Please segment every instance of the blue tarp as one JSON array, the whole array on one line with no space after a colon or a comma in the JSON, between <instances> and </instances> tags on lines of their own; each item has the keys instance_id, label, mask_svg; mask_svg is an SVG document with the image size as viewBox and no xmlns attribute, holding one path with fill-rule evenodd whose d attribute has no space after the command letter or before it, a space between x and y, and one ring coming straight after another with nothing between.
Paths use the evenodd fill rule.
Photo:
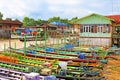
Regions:
<instances>
[{"instance_id":1,"label":"blue tarp","mask_svg":"<svg viewBox=\"0 0 120 80\"><path fill-rule=\"evenodd\" d=\"M67 24L60 22L53 22L49 23L52 24L62 26L67 26Z\"/></svg>"},{"instance_id":2,"label":"blue tarp","mask_svg":"<svg viewBox=\"0 0 120 80\"><path fill-rule=\"evenodd\" d=\"M73 49L76 45L80 43L79 39L75 44L66 43L63 47L59 48L62 50L68 50Z\"/></svg>"},{"instance_id":3,"label":"blue tarp","mask_svg":"<svg viewBox=\"0 0 120 80\"><path fill-rule=\"evenodd\" d=\"M45 51L48 52L55 52L55 49L53 48L45 48Z\"/></svg>"},{"instance_id":4,"label":"blue tarp","mask_svg":"<svg viewBox=\"0 0 120 80\"><path fill-rule=\"evenodd\" d=\"M28 33L33 31L28 28L25 28L25 32Z\"/></svg>"},{"instance_id":5,"label":"blue tarp","mask_svg":"<svg viewBox=\"0 0 120 80\"><path fill-rule=\"evenodd\" d=\"M61 50L69 50L71 49L76 45L72 44L65 44L62 48L61 46Z\"/></svg>"},{"instance_id":6,"label":"blue tarp","mask_svg":"<svg viewBox=\"0 0 120 80\"><path fill-rule=\"evenodd\" d=\"M26 53L36 54L36 51L32 50L27 50Z\"/></svg>"},{"instance_id":7,"label":"blue tarp","mask_svg":"<svg viewBox=\"0 0 120 80\"><path fill-rule=\"evenodd\" d=\"M78 57L78 58L83 59L85 59L85 53L80 53Z\"/></svg>"}]
</instances>

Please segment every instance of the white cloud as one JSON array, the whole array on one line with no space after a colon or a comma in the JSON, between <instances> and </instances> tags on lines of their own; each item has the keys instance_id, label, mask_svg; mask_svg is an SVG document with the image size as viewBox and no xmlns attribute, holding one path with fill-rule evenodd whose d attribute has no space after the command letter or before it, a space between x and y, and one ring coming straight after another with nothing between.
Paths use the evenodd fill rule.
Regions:
<instances>
[{"instance_id":1,"label":"white cloud","mask_svg":"<svg viewBox=\"0 0 120 80\"><path fill-rule=\"evenodd\" d=\"M24 2L20 1L19 2L16 0L11 1L7 0L3 0L5 1L0 1L0 9L2 13L3 13L5 17L19 16L21 17L26 14L24 11L24 10L28 10L25 8L27 8ZM22 5L21 6L21 4L22 4Z\"/></svg>"},{"instance_id":2,"label":"white cloud","mask_svg":"<svg viewBox=\"0 0 120 80\"><path fill-rule=\"evenodd\" d=\"M83 0L47 0L47 3L51 5L74 5L79 4L83 2Z\"/></svg>"},{"instance_id":3,"label":"white cloud","mask_svg":"<svg viewBox=\"0 0 120 80\"><path fill-rule=\"evenodd\" d=\"M43 4L39 2L41 1L35 0L31 2L30 0L10 0L12 1L8 0L0 0L0 11L4 14L4 18L8 17L12 17L19 16L17 17L29 16L30 13L36 11L37 11L37 10L40 5L41 4Z\"/></svg>"},{"instance_id":4,"label":"white cloud","mask_svg":"<svg viewBox=\"0 0 120 80\"><path fill-rule=\"evenodd\" d=\"M107 4L110 4L111 2L111 0L107 1L95 0L0 0L0 13L1 11L4 15L4 18L8 17L15 18L23 18L25 16L31 17L37 19L35 18L40 18L45 19L54 16L59 16L65 18L70 18L76 16L80 17L94 12L102 14L101 13L105 14L103 13L111 13L109 12L108 12L108 8L110 12L110 5ZM105 5L107 5L107 6L106 8Z\"/></svg>"}]
</instances>

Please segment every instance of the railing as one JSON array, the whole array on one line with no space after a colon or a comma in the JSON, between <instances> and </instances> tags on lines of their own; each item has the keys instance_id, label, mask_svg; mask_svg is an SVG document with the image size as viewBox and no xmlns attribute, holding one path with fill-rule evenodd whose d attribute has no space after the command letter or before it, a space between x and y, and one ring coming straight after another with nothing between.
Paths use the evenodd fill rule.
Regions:
<instances>
[{"instance_id":1,"label":"railing","mask_svg":"<svg viewBox=\"0 0 120 80\"><path fill-rule=\"evenodd\" d=\"M80 33L80 36L83 37L111 37L111 34L109 33L94 33L87 32L83 33Z\"/></svg>"}]
</instances>

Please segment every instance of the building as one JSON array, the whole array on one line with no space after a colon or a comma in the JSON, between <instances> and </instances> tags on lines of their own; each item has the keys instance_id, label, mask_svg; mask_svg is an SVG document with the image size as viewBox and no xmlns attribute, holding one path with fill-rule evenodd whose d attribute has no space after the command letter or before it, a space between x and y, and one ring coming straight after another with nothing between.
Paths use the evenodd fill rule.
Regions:
<instances>
[{"instance_id":1,"label":"building","mask_svg":"<svg viewBox=\"0 0 120 80\"><path fill-rule=\"evenodd\" d=\"M110 16L105 16L112 19L116 22L115 23L113 26L114 26L113 30L114 28L112 38L112 42L115 46L116 45L120 47L120 15L108 15Z\"/></svg>"},{"instance_id":2,"label":"building","mask_svg":"<svg viewBox=\"0 0 120 80\"><path fill-rule=\"evenodd\" d=\"M74 23L74 29L78 34L79 32L80 41L81 41L80 45L85 46L100 46L109 47L113 45L114 44L113 40L113 38L114 40L113 35L116 30L116 26L117 28L120 22L119 18L115 16L114 15L114 19L112 16L104 16L97 14L93 14L95 13L91 14L82 18L79 19L72 22L73 25Z\"/></svg>"},{"instance_id":3,"label":"building","mask_svg":"<svg viewBox=\"0 0 120 80\"><path fill-rule=\"evenodd\" d=\"M50 37L55 37L58 32L57 31L57 26L52 24L44 23L45 24L41 24L39 28L44 32Z\"/></svg>"},{"instance_id":4,"label":"building","mask_svg":"<svg viewBox=\"0 0 120 80\"><path fill-rule=\"evenodd\" d=\"M9 20L0 20L0 38L10 38L11 36L11 31L12 31L16 28L18 28L22 26L22 22L21 22L17 20L13 21Z\"/></svg>"}]
</instances>

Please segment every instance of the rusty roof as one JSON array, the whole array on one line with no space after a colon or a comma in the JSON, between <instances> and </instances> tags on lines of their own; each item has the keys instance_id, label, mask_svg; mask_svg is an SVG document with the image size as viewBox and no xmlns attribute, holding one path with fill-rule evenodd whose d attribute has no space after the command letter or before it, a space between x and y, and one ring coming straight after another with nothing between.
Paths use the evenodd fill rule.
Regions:
<instances>
[{"instance_id":1,"label":"rusty roof","mask_svg":"<svg viewBox=\"0 0 120 80\"><path fill-rule=\"evenodd\" d=\"M22 22L21 22L17 20L12 21L8 20L0 20L0 24L15 24L22 25Z\"/></svg>"},{"instance_id":2,"label":"rusty roof","mask_svg":"<svg viewBox=\"0 0 120 80\"><path fill-rule=\"evenodd\" d=\"M116 24L120 24L120 15L110 15L106 16L106 17L114 20Z\"/></svg>"}]
</instances>

